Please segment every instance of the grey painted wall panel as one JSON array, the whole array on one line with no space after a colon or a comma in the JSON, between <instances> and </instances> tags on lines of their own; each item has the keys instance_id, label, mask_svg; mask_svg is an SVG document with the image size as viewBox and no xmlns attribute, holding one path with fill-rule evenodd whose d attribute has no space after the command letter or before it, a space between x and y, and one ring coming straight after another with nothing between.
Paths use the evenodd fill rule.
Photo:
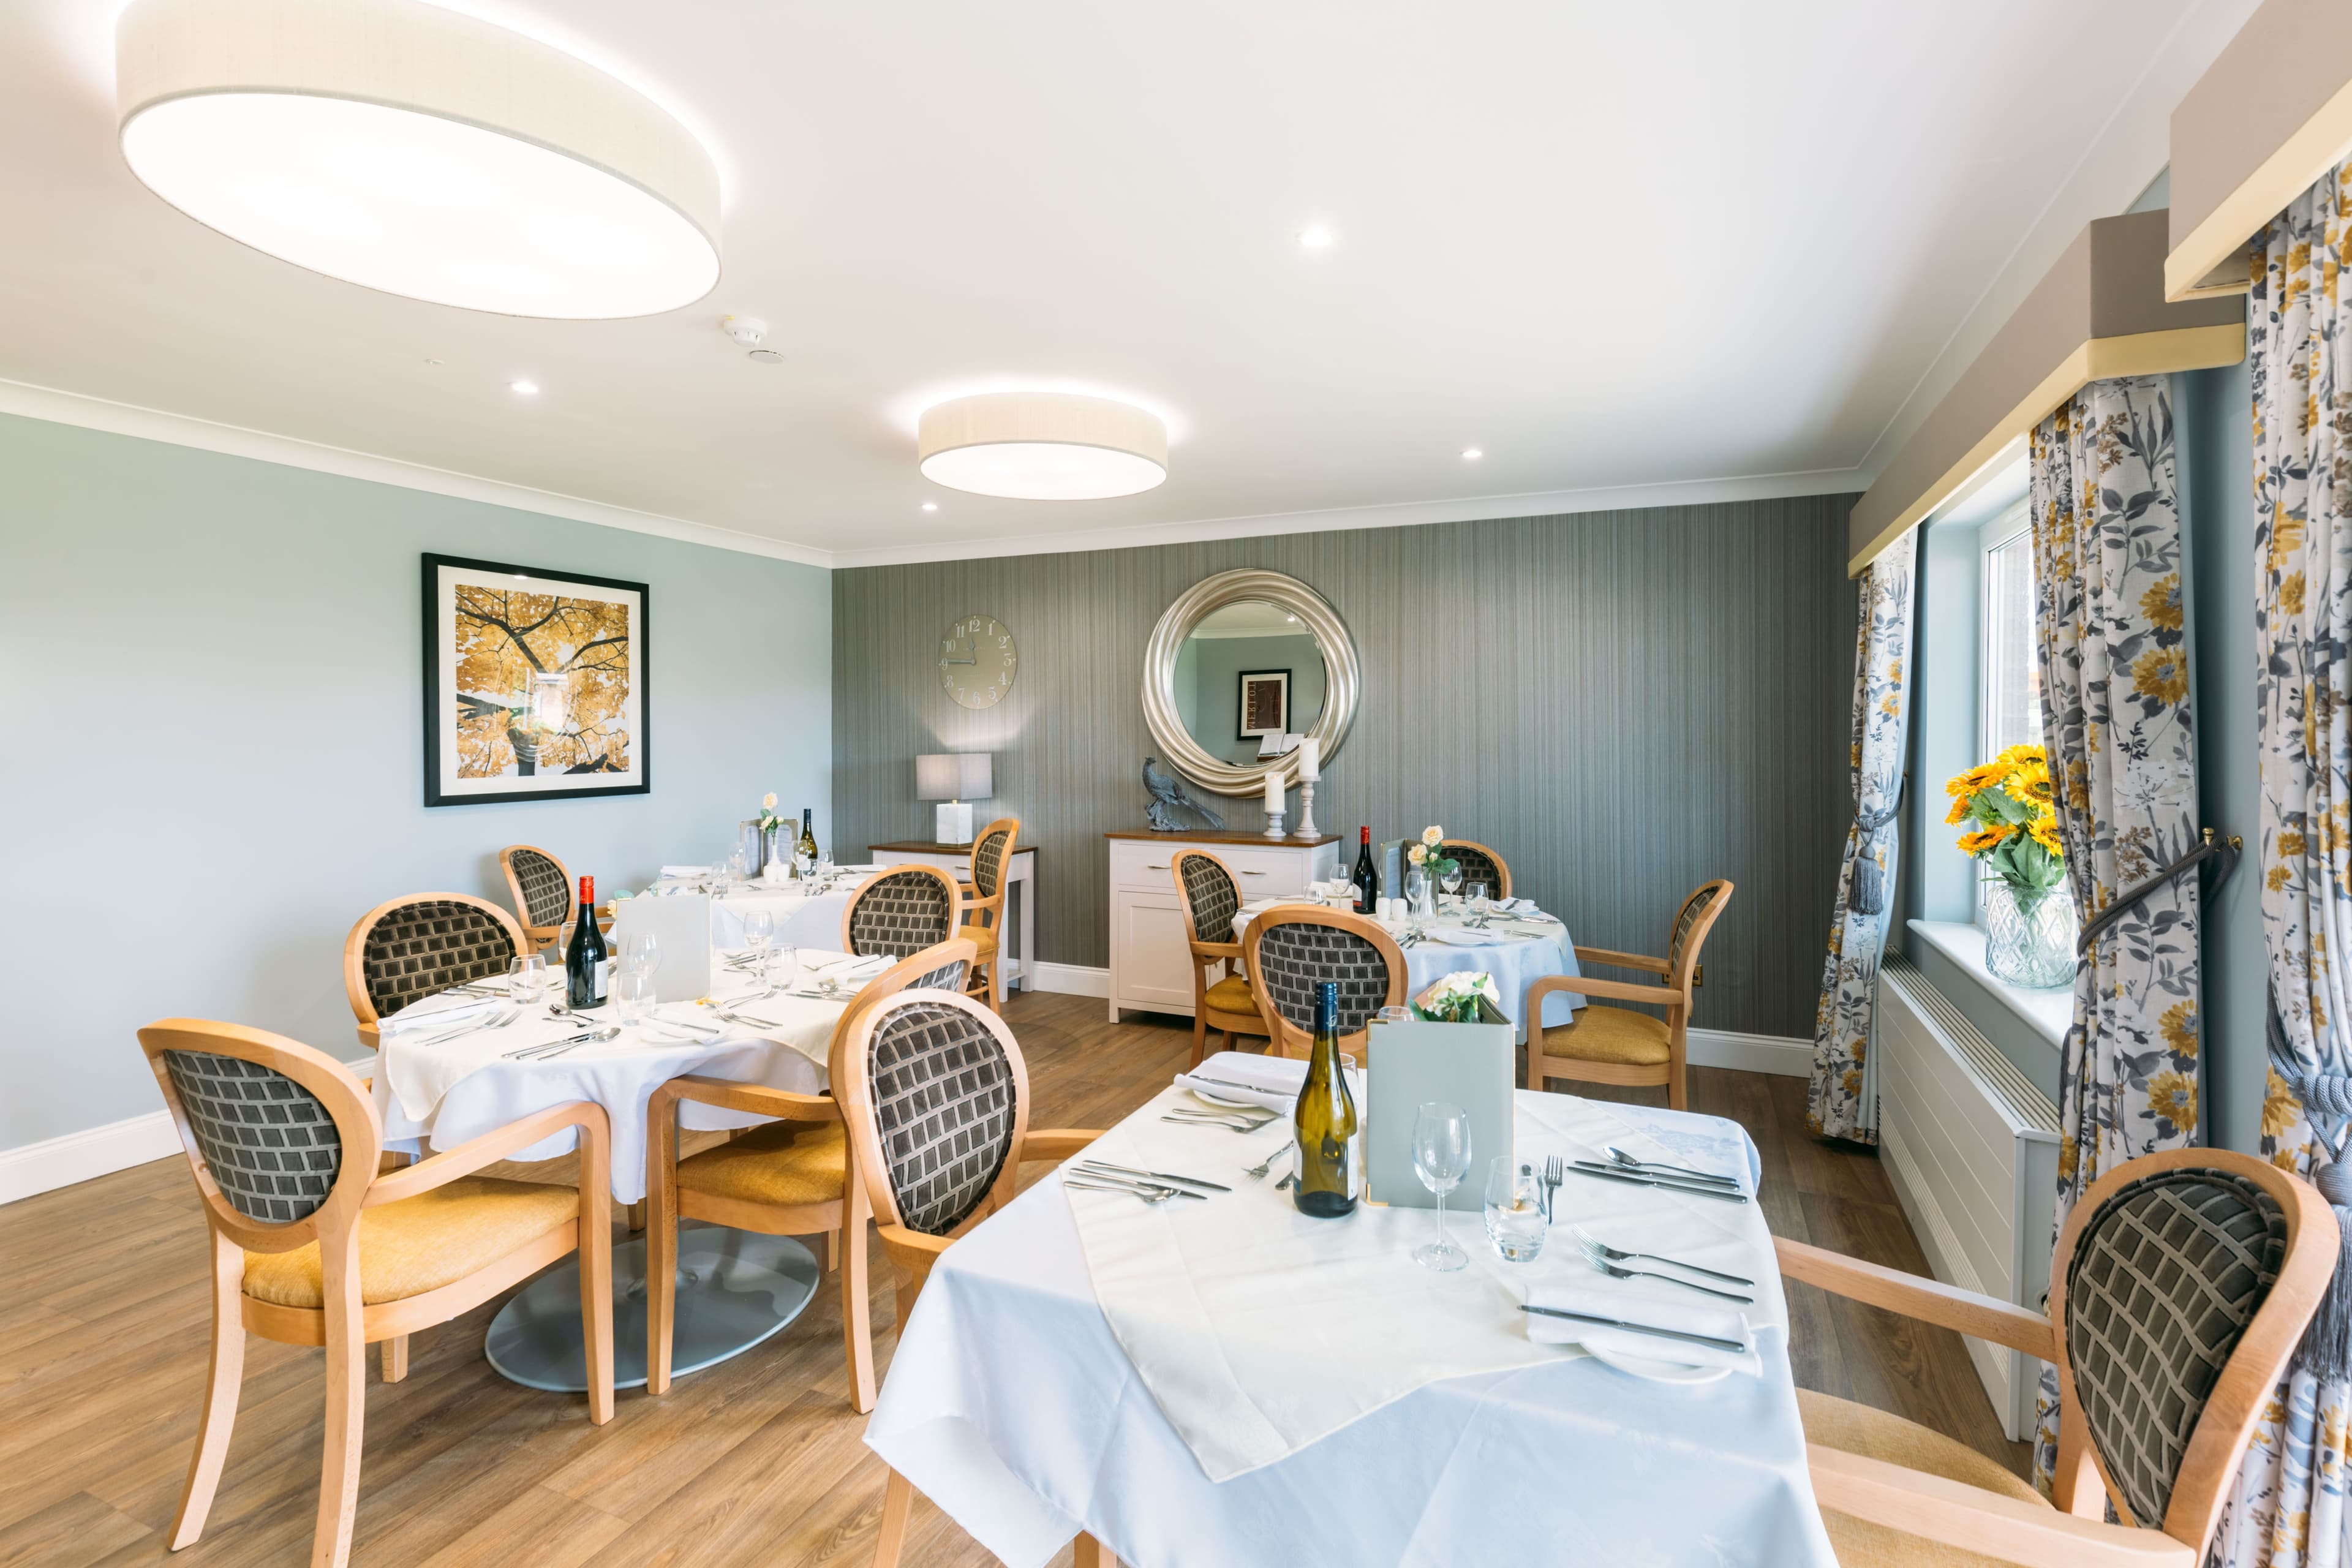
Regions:
<instances>
[{"instance_id":1,"label":"grey painted wall panel","mask_svg":"<svg viewBox=\"0 0 2352 1568\"><path fill-rule=\"evenodd\" d=\"M834 575L836 852L856 855L869 842L929 835L929 808L913 800L912 758L934 749L993 751L997 795L977 815L1016 815L1040 854L1039 947L1045 962L1096 966L1108 963L1105 830L1142 826L1141 758L1151 749L1139 710L1142 645L1176 594L1213 572L1251 565L1291 573L1324 594L1352 628L1362 656L1365 697L1350 738L1327 765L1316 814L1325 830L1391 838L1433 822L1500 848L1521 889L1565 916L1579 942L1657 953L1680 898L1708 876L1730 876L1739 889L1709 947L1696 1022L1705 1027L1810 1037L1839 850L1849 817L1847 757L1854 598L1843 573L1847 495L845 570ZM968 712L946 697L933 662L940 631L969 612L997 616L1015 636L1021 666L1011 693L993 709ZM1211 797L1232 828L1264 826L1256 800Z\"/></svg>"}]
</instances>

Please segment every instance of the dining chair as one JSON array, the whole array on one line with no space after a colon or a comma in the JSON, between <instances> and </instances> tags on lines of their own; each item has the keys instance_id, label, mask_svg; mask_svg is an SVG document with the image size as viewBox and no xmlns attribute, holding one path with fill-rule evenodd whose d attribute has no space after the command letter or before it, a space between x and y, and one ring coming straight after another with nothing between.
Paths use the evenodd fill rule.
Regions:
<instances>
[{"instance_id":1,"label":"dining chair","mask_svg":"<svg viewBox=\"0 0 2352 1568\"><path fill-rule=\"evenodd\" d=\"M832 1085L852 1151L851 1160L892 1266L898 1322L904 1325L940 1255L1014 1195L1020 1164L1066 1161L1101 1136L1099 1131L1032 1129L1026 1066L1008 1025L974 1000L945 987L908 989L860 1012L828 1063ZM894 1568L899 1559L914 1494L910 1482L893 1469L889 1476L874 1562L877 1568ZM1081 1536L1080 1563L1110 1563L1097 1542Z\"/></svg>"},{"instance_id":2,"label":"dining chair","mask_svg":"<svg viewBox=\"0 0 2352 1568\"><path fill-rule=\"evenodd\" d=\"M961 894L951 874L931 866L909 864L896 867L869 879L853 894L843 914L844 950L858 956L886 955L904 959L955 937Z\"/></svg>"},{"instance_id":3,"label":"dining chair","mask_svg":"<svg viewBox=\"0 0 2352 1568\"><path fill-rule=\"evenodd\" d=\"M505 975L516 955L537 951L522 928L506 910L484 899L459 893L428 892L391 900L361 917L348 935L344 951L344 979L362 1042L373 1048L380 1043L375 1026L379 1019L450 986Z\"/></svg>"},{"instance_id":4,"label":"dining chair","mask_svg":"<svg viewBox=\"0 0 2352 1568\"><path fill-rule=\"evenodd\" d=\"M499 858L524 932L539 952L558 946L573 910L573 884L564 864L549 851L530 845L513 845L500 850Z\"/></svg>"},{"instance_id":5,"label":"dining chair","mask_svg":"<svg viewBox=\"0 0 2352 1568\"><path fill-rule=\"evenodd\" d=\"M1457 860L1461 870L1465 896L1470 884L1484 881L1488 887L1492 897L1497 900L1512 897L1511 874L1507 864L1496 851L1482 844L1465 840L1446 840L1439 847L1439 857Z\"/></svg>"},{"instance_id":6,"label":"dining chair","mask_svg":"<svg viewBox=\"0 0 2352 1568\"><path fill-rule=\"evenodd\" d=\"M394 1381L390 1344L495 1298L566 1255L579 1251L591 1423L609 1422L614 1407L609 1127L603 1108L587 1100L551 1107L391 1173L378 1174L383 1127L366 1089L348 1068L315 1048L258 1029L204 1020L173 1017L137 1034L189 1160L209 1232L213 1318L210 1363L198 1436L169 1544L176 1552L200 1538L225 1463L239 1396L246 1334L325 1350L325 1452L311 1561L315 1568L341 1568L350 1554L360 1472L366 1343L386 1342L386 1381ZM573 1126L580 1151L577 1188L480 1177L478 1170Z\"/></svg>"},{"instance_id":7,"label":"dining chair","mask_svg":"<svg viewBox=\"0 0 2352 1568\"><path fill-rule=\"evenodd\" d=\"M968 984L975 994L984 995L991 1009L1002 1012L1003 990L1000 954L1006 901L1006 879L1021 825L1017 818L1005 817L991 822L975 839L971 857L971 882L960 888L961 902L958 934L973 942L979 955Z\"/></svg>"},{"instance_id":8,"label":"dining chair","mask_svg":"<svg viewBox=\"0 0 2352 1568\"><path fill-rule=\"evenodd\" d=\"M662 1395L672 1384L677 1235L680 1219L699 1219L741 1230L777 1236L825 1235L826 1268L838 1271L851 1402L859 1414L871 1411L876 1398L866 1233L870 1215L863 1190L854 1180L837 1099L690 1074L668 1080L656 1090L648 1105L646 1204L647 1287L647 1393ZM842 1053L846 1031L864 1011L910 987L961 990L972 962L973 943L956 938L901 961L862 986L836 1023L829 1047L829 1059ZM678 1159L677 1104L686 1100L776 1119L683 1160Z\"/></svg>"},{"instance_id":9,"label":"dining chair","mask_svg":"<svg viewBox=\"0 0 2352 1568\"><path fill-rule=\"evenodd\" d=\"M1528 1087L1541 1090L1549 1079L1666 1089L1671 1109L1686 1109L1687 1025L1704 940L1727 906L1735 886L1719 879L1702 885L1685 900L1671 928L1664 959L1580 946L1573 950L1579 963L1636 969L1660 977L1655 984L1637 984L1568 975L1546 975L1529 984L1520 1016L1528 1026ZM1586 1005L1566 1025L1540 1027L1544 998L1559 991L1664 1009L1662 1016L1617 1006Z\"/></svg>"},{"instance_id":10,"label":"dining chair","mask_svg":"<svg viewBox=\"0 0 2352 1568\"><path fill-rule=\"evenodd\" d=\"M1940 1565L2009 1563L2059 1568L2095 1563L2195 1568L2238 1476L2252 1434L2333 1275L2342 1238L2335 1214L2309 1183L2244 1153L2199 1147L2140 1156L2101 1177L2077 1200L2056 1243L2045 1313L1784 1238L1775 1240L1783 1278L2023 1352L2056 1366L2061 1401L2054 1488L2049 1500L2000 1463L1946 1436L1887 1412L1800 1388L1798 1394L1814 1491L1838 1559L1847 1564Z\"/></svg>"},{"instance_id":11,"label":"dining chair","mask_svg":"<svg viewBox=\"0 0 2352 1568\"><path fill-rule=\"evenodd\" d=\"M1339 1025L1342 1049L1362 1050L1368 1021L1385 1006L1402 1005L1407 994L1407 964L1399 943L1376 921L1357 913L1317 907L1276 905L1255 917L1245 929L1241 943L1248 983L1276 1053L1298 1058L1309 1055L1320 983L1339 983Z\"/></svg>"},{"instance_id":12,"label":"dining chair","mask_svg":"<svg viewBox=\"0 0 2352 1568\"><path fill-rule=\"evenodd\" d=\"M1190 1065L1197 1068L1204 1060L1207 1032L1222 1031L1222 1049L1231 1049L1236 1033L1267 1038L1272 1045L1270 1026L1265 1022L1243 964L1242 947L1232 928L1240 902L1237 883L1224 862L1208 850L1182 849L1171 855L1171 871L1178 891L1191 958L1194 999L1193 1044ZM1226 973L1213 982L1209 975L1221 965Z\"/></svg>"}]
</instances>

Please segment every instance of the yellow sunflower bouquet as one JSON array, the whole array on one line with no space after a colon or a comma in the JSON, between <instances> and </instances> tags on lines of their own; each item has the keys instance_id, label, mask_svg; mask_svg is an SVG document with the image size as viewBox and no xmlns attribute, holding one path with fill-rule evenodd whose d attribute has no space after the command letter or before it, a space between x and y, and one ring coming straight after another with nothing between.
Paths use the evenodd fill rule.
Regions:
<instances>
[{"instance_id":1,"label":"yellow sunflower bouquet","mask_svg":"<svg viewBox=\"0 0 2352 1568\"><path fill-rule=\"evenodd\" d=\"M2059 886L2064 876L2063 842L2057 834L2053 786L2044 749L2038 745L2016 745L2004 750L1993 761L1967 770L1948 781L1945 789L1953 801L1946 823L1970 828L1958 839L1959 849L1986 865L1990 872L2019 894L2037 898Z\"/></svg>"}]
</instances>

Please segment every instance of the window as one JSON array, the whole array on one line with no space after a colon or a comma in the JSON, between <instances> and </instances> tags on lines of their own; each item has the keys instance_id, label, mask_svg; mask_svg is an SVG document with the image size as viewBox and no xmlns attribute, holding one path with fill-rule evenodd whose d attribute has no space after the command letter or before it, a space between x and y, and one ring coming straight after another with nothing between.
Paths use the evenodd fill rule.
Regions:
<instances>
[{"instance_id":1,"label":"window","mask_svg":"<svg viewBox=\"0 0 2352 1568\"><path fill-rule=\"evenodd\" d=\"M2039 671L2035 653L2035 600L2031 534L2022 506L1986 525L1983 570L1984 632L1980 689L1982 758L1987 761L2011 745L2042 743Z\"/></svg>"}]
</instances>

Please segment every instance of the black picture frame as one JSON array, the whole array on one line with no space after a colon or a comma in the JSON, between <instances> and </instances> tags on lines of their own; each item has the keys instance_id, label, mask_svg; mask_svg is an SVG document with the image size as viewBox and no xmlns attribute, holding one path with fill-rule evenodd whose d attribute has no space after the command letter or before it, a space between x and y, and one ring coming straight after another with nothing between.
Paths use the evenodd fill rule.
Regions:
<instances>
[{"instance_id":1,"label":"black picture frame","mask_svg":"<svg viewBox=\"0 0 2352 1568\"><path fill-rule=\"evenodd\" d=\"M425 552L422 555L420 584L424 804L428 807L647 795L651 788L650 592L647 584ZM625 683L623 703L629 765L616 774L575 766L546 774L538 773L534 756L530 773L499 774L499 779L530 779L529 785L500 788L488 780L466 785L443 766L456 753L458 727L464 722L453 673L456 661L456 592L467 575L538 584L538 591L561 595L564 589L590 590L579 597L622 603L627 606ZM489 710L474 698L476 717ZM612 782L583 782L604 773ZM590 647L611 644L608 637L593 640Z\"/></svg>"},{"instance_id":2,"label":"black picture frame","mask_svg":"<svg viewBox=\"0 0 2352 1568\"><path fill-rule=\"evenodd\" d=\"M1291 708L1291 688L1293 670L1288 668L1275 669L1244 670L1237 673L1236 740L1261 740L1269 735L1279 736L1287 732ZM1272 728L1252 728L1249 724L1251 685L1254 680L1277 679L1281 686L1281 721Z\"/></svg>"}]
</instances>

